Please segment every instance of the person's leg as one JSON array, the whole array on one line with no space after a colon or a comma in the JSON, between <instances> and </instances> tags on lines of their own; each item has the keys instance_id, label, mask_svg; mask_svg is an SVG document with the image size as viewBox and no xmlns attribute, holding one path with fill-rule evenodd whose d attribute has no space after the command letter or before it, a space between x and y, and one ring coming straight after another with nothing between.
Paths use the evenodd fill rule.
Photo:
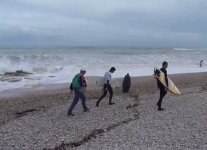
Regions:
<instances>
[{"instance_id":1,"label":"person's leg","mask_svg":"<svg viewBox=\"0 0 207 150\"><path fill-rule=\"evenodd\" d=\"M79 99L79 95L77 90L74 90L75 96L71 105L68 111L68 115L73 115L72 112L72 111L75 107L77 104Z\"/></svg>"},{"instance_id":2,"label":"person's leg","mask_svg":"<svg viewBox=\"0 0 207 150\"><path fill-rule=\"evenodd\" d=\"M96 104L97 108L98 107L100 102L107 94L107 90L105 90L102 95L98 100Z\"/></svg>"},{"instance_id":3,"label":"person's leg","mask_svg":"<svg viewBox=\"0 0 207 150\"><path fill-rule=\"evenodd\" d=\"M160 96L159 100L157 104L158 108L158 110L161 110L162 109L161 104L162 106L162 101L164 97L167 93L164 87L161 87L160 90Z\"/></svg>"},{"instance_id":4,"label":"person's leg","mask_svg":"<svg viewBox=\"0 0 207 150\"><path fill-rule=\"evenodd\" d=\"M82 104L84 111L85 112L89 110L86 105L86 98L84 94L85 93L79 92L79 96L82 101Z\"/></svg>"},{"instance_id":5,"label":"person's leg","mask_svg":"<svg viewBox=\"0 0 207 150\"><path fill-rule=\"evenodd\" d=\"M104 85L103 90L103 94L102 95L98 100L96 104L97 108L98 107L100 102L107 94L107 89L106 85Z\"/></svg>"},{"instance_id":6,"label":"person's leg","mask_svg":"<svg viewBox=\"0 0 207 150\"><path fill-rule=\"evenodd\" d=\"M113 89L112 89L111 85L109 85L108 90L110 94L109 99L109 105L111 105L116 104L112 102L113 93Z\"/></svg>"}]
</instances>

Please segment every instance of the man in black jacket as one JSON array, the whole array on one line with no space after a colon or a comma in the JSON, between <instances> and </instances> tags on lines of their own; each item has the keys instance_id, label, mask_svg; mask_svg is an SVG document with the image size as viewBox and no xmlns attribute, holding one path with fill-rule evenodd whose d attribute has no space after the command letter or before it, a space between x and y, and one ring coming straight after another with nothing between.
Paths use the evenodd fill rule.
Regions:
<instances>
[{"instance_id":1,"label":"man in black jacket","mask_svg":"<svg viewBox=\"0 0 207 150\"><path fill-rule=\"evenodd\" d=\"M157 79L158 86L160 89L160 97L157 104L158 108L159 111L164 110L161 106L162 102L162 100L167 93L167 88L161 84L161 82ZM162 64L162 68L160 70L164 73L165 77L165 79L167 87L168 87L168 81L167 74L167 70L166 70L168 66L168 64L165 60Z\"/></svg>"}]
</instances>

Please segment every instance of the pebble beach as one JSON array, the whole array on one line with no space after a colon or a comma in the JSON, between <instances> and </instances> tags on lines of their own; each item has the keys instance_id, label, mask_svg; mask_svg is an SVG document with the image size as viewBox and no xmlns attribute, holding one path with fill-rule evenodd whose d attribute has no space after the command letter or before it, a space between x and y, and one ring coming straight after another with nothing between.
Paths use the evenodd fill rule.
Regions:
<instances>
[{"instance_id":1,"label":"pebble beach","mask_svg":"<svg viewBox=\"0 0 207 150\"><path fill-rule=\"evenodd\" d=\"M207 86L206 73L192 73L190 74L177 74L169 76L175 83L183 95L177 96L170 93L164 98L163 103L164 111L158 111L156 104L159 97L159 91L156 85L156 81L153 76L139 77L133 77L130 92L126 94L121 92L121 87L122 79L118 79L113 85L114 91L114 95L113 100L116 105L108 106L108 97L102 100L99 107L95 106L96 101L100 95L101 89L94 84L88 85L87 94L87 104L91 111L84 113L80 101L74 111L75 117L67 116L67 111L72 101L73 95L69 90L67 85L62 85L61 88L51 88L26 92L17 95L0 97L0 149L5 150L74 150L113 150L156 149L160 150L173 149L203 150L207 149L207 143L206 139L207 135Z\"/></svg>"}]
</instances>

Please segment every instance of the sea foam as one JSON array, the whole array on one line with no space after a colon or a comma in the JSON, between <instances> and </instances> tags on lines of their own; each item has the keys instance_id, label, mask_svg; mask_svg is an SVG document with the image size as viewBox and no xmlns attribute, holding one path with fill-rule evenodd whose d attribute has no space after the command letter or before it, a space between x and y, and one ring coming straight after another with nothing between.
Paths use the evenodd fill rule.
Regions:
<instances>
[{"instance_id":1,"label":"sea foam","mask_svg":"<svg viewBox=\"0 0 207 150\"><path fill-rule=\"evenodd\" d=\"M154 67L160 67L163 61L169 61L168 74L180 73L199 72L204 72L207 68L205 64L200 69L199 64L200 60L204 60L204 64L207 57L207 52L205 48L201 49L175 48L141 48L67 48L61 49L57 48L55 49L27 49L29 50L21 49L16 50L10 49L4 50L0 49L0 73L2 77L5 72L13 72L17 70L22 70L27 72L32 73L29 77L24 77L21 81L13 83L9 82L2 81L0 86L0 90L10 89L14 88L29 87L38 86L42 84L61 83L69 83L72 79L79 71L82 68L87 70L86 76L103 76L105 72L109 70L112 66L116 67L116 71L113 75L113 77L124 77L124 75L128 73L132 76L141 76L152 75Z\"/></svg>"}]
</instances>

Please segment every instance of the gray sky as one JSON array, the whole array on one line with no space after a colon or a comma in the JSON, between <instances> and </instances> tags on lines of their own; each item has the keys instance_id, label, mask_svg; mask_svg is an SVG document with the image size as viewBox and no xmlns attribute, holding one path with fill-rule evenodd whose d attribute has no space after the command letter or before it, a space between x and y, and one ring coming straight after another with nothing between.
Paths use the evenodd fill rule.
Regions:
<instances>
[{"instance_id":1,"label":"gray sky","mask_svg":"<svg viewBox=\"0 0 207 150\"><path fill-rule=\"evenodd\" d=\"M0 7L0 45L57 45L80 46L163 46L175 46L187 47L191 46L196 47L207 47L207 0L124 0L43 0L1 0Z\"/></svg>"}]
</instances>

